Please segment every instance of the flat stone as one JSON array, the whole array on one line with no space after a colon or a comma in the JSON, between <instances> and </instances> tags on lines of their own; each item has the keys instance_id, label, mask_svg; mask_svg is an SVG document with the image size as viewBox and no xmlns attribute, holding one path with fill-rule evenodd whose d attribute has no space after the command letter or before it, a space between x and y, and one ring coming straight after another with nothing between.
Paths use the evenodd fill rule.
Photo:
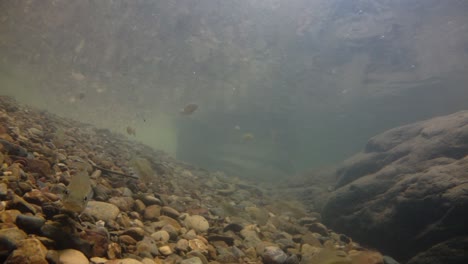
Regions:
<instances>
[{"instance_id":1,"label":"flat stone","mask_svg":"<svg viewBox=\"0 0 468 264\"><path fill-rule=\"evenodd\" d=\"M120 210L124 212L128 212L131 211L134 206L135 202L133 198L131 197L126 196L124 197L114 197L110 198L108 202L117 206Z\"/></svg>"},{"instance_id":2,"label":"flat stone","mask_svg":"<svg viewBox=\"0 0 468 264\"><path fill-rule=\"evenodd\" d=\"M32 238L26 239L20 241L17 245L17 249L12 252L4 264L46 264L49 262L46 260L47 250L45 247L39 240Z\"/></svg>"},{"instance_id":3,"label":"flat stone","mask_svg":"<svg viewBox=\"0 0 468 264\"><path fill-rule=\"evenodd\" d=\"M209 224L207 220L202 216L196 215L191 215L193 216L188 216L184 219L184 223L187 228L192 229L200 233L202 233L206 232L209 228Z\"/></svg>"},{"instance_id":4,"label":"flat stone","mask_svg":"<svg viewBox=\"0 0 468 264\"><path fill-rule=\"evenodd\" d=\"M274 246L266 246L262 254L262 258L264 263L275 264L281 264L285 262L287 258L287 257L286 253L279 248Z\"/></svg>"},{"instance_id":5,"label":"flat stone","mask_svg":"<svg viewBox=\"0 0 468 264\"><path fill-rule=\"evenodd\" d=\"M203 262L200 258L196 257L192 257L181 261L180 264L203 264Z\"/></svg>"},{"instance_id":6,"label":"flat stone","mask_svg":"<svg viewBox=\"0 0 468 264\"><path fill-rule=\"evenodd\" d=\"M4 229L0 230L0 248L8 250L12 250L18 247L19 242L27 238L27 234L23 231L17 228L7 228L9 229Z\"/></svg>"},{"instance_id":7,"label":"flat stone","mask_svg":"<svg viewBox=\"0 0 468 264\"><path fill-rule=\"evenodd\" d=\"M73 249L64 249L66 250L62 250L58 251L60 264L89 264L89 262L85 255L81 252L77 250Z\"/></svg>"},{"instance_id":8,"label":"flat stone","mask_svg":"<svg viewBox=\"0 0 468 264\"><path fill-rule=\"evenodd\" d=\"M20 228L24 230L29 233L35 233L40 232L41 227L45 224L45 219L40 217L25 215L21 214L17 216L16 221L16 225Z\"/></svg>"},{"instance_id":9,"label":"flat stone","mask_svg":"<svg viewBox=\"0 0 468 264\"><path fill-rule=\"evenodd\" d=\"M144 213L143 215L144 219L149 220L156 220L161 214L161 207L158 205L150 205L145 208Z\"/></svg>"},{"instance_id":10,"label":"flat stone","mask_svg":"<svg viewBox=\"0 0 468 264\"><path fill-rule=\"evenodd\" d=\"M161 242L165 243L169 241L170 236L168 232L163 230L159 230L161 231L154 232L151 236L156 242Z\"/></svg>"},{"instance_id":11,"label":"flat stone","mask_svg":"<svg viewBox=\"0 0 468 264\"><path fill-rule=\"evenodd\" d=\"M161 215L166 215L175 219L177 219L180 215L180 213L175 209L168 206L163 206L161 209Z\"/></svg>"},{"instance_id":12,"label":"flat stone","mask_svg":"<svg viewBox=\"0 0 468 264\"><path fill-rule=\"evenodd\" d=\"M89 201L86 208L83 213L88 214L92 216L98 220L102 220L106 222L115 220L120 212L119 208L116 206L110 203L95 201Z\"/></svg>"}]
</instances>

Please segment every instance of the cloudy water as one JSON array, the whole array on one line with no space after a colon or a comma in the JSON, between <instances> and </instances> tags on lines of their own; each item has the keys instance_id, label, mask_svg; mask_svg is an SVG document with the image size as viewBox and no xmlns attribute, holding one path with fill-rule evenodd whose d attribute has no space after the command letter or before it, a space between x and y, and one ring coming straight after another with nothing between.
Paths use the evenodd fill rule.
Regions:
<instances>
[{"instance_id":1,"label":"cloudy water","mask_svg":"<svg viewBox=\"0 0 468 264\"><path fill-rule=\"evenodd\" d=\"M296 185L321 183L328 193L338 188L333 181L345 178L358 171L363 173L374 172L382 163L370 160L371 168L353 167L356 160L366 162L367 154L352 156L363 150L382 150L391 140L367 145L369 139L392 128L468 109L468 0L246 0L226 1L204 0L195 1L155 0L124 1L2 0L0 4L0 95L8 95L23 103L124 135L128 138L166 152L178 160L213 171L221 171L230 177L263 182L287 182L315 171L332 176L326 179L307 178ZM375 244L393 254L399 250L377 242ZM465 153L460 146L456 155L447 150L444 154L460 157ZM407 170L389 166L387 171ZM394 139L406 134L402 132L389 137ZM415 144L408 142L405 151ZM324 201L313 206L324 206Z\"/></svg>"}]
</instances>

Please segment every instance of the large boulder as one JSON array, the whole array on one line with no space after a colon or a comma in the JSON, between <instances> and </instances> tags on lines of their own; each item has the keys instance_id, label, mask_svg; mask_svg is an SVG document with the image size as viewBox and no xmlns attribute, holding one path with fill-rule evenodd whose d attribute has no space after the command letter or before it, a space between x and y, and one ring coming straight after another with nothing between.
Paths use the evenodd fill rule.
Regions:
<instances>
[{"instance_id":1,"label":"large boulder","mask_svg":"<svg viewBox=\"0 0 468 264\"><path fill-rule=\"evenodd\" d=\"M353 156L338 170L338 181L335 190L331 193L322 213L324 221L329 227L351 236L359 242L371 245L386 253L404 261L435 246L457 237L458 241L468 238L468 183L468 111L462 111L447 116L439 117L389 130L369 140L364 151ZM437 263L437 251L431 250L431 258ZM453 251L455 255L462 251ZM456 255L451 258L457 259Z\"/></svg>"}]
</instances>

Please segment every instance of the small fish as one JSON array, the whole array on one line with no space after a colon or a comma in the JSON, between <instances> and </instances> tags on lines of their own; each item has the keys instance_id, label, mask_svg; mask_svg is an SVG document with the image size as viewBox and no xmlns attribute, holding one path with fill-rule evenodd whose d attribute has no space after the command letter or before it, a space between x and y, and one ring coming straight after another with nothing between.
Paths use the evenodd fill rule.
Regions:
<instances>
[{"instance_id":1,"label":"small fish","mask_svg":"<svg viewBox=\"0 0 468 264\"><path fill-rule=\"evenodd\" d=\"M251 133L244 133L242 136L242 140L246 142L246 141L250 141L254 139L254 135Z\"/></svg>"},{"instance_id":2,"label":"small fish","mask_svg":"<svg viewBox=\"0 0 468 264\"><path fill-rule=\"evenodd\" d=\"M81 100L85 98L85 93L82 92L78 94L78 99Z\"/></svg>"},{"instance_id":3,"label":"small fish","mask_svg":"<svg viewBox=\"0 0 468 264\"><path fill-rule=\"evenodd\" d=\"M189 115L196 111L198 109L198 105L193 103L190 103L180 110L180 113L184 115Z\"/></svg>"},{"instance_id":4,"label":"small fish","mask_svg":"<svg viewBox=\"0 0 468 264\"><path fill-rule=\"evenodd\" d=\"M131 135L136 136L136 132L135 128L131 127L132 126L127 126L127 129L126 127L127 134Z\"/></svg>"},{"instance_id":5,"label":"small fish","mask_svg":"<svg viewBox=\"0 0 468 264\"><path fill-rule=\"evenodd\" d=\"M83 170L72 176L69 184L66 189L62 200L63 208L68 211L71 211L77 213L81 213L86 207L88 202L92 195L92 190L90 178L88 174L85 170Z\"/></svg>"},{"instance_id":6,"label":"small fish","mask_svg":"<svg viewBox=\"0 0 468 264\"><path fill-rule=\"evenodd\" d=\"M238 125L237 125L233 128L236 130L240 130L240 126Z\"/></svg>"}]
</instances>

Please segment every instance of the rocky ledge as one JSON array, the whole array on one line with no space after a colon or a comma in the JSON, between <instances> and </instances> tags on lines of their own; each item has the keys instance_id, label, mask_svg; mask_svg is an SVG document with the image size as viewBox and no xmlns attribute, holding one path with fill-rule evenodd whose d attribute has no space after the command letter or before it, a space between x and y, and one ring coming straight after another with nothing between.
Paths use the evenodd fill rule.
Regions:
<instances>
[{"instance_id":1,"label":"rocky ledge","mask_svg":"<svg viewBox=\"0 0 468 264\"><path fill-rule=\"evenodd\" d=\"M468 187L468 111L462 111L450 115L419 122L389 130L369 140L364 150L348 159L338 171L338 181L323 210L323 221L334 229L349 235L362 243L372 245L382 251L411 264L468 263Z\"/></svg>"},{"instance_id":2,"label":"rocky ledge","mask_svg":"<svg viewBox=\"0 0 468 264\"><path fill-rule=\"evenodd\" d=\"M394 263L390 257L384 257L378 252L365 249L347 236L333 232L320 222L320 214L303 210L298 203L286 197L276 199L269 196L266 191L248 182L229 177L219 172L210 172L176 160L163 153L128 139L124 136L20 105L9 97L0 97L0 262L5 263L123 263L191 263L272 263L363 264ZM73 188L69 186L70 178L76 176L73 171L78 165L89 173L94 196L80 214L68 213L61 200L64 190L74 191L84 182L78 181Z\"/></svg>"}]
</instances>

